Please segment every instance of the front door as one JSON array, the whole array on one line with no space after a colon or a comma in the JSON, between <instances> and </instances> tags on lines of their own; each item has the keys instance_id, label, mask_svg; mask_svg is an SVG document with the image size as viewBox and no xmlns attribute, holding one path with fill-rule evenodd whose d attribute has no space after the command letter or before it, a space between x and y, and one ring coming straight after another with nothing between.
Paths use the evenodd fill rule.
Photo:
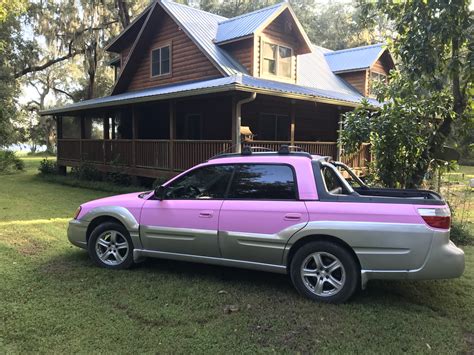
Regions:
<instances>
[{"instance_id":1,"label":"front door","mask_svg":"<svg viewBox=\"0 0 474 355\"><path fill-rule=\"evenodd\" d=\"M218 223L219 213L229 181L234 167L227 165L211 165L193 169L170 182L166 187L165 195L163 200L149 200L144 204L140 220L140 234L143 246L147 250L185 254L220 257L218 242Z\"/></svg>"},{"instance_id":2,"label":"front door","mask_svg":"<svg viewBox=\"0 0 474 355\"><path fill-rule=\"evenodd\" d=\"M219 240L223 258L277 265L281 264L285 245L291 236L306 225L309 218L304 201L299 201L298 196L295 175L291 166L282 164L247 164L237 166L229 191L228 196L221 208L219 224Z\"/></svg>"}]
</instances>

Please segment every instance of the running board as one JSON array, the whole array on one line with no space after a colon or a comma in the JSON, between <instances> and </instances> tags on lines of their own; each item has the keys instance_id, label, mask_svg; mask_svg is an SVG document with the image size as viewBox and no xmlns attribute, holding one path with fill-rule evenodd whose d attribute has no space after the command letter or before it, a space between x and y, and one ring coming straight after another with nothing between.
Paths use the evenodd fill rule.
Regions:
<instances>
[{"instance_id":1,"label":"running board","mask_svg":"<svg viewBox=\"0 0 474 355\"><path fill-rule=\"evenodd\" d=\"M149 250L139 249L135 249L133 252L134 261L139 262L145 257L158 258L200 263L224 266L242 268L277 273L286 274L287 270L286 266L261 263L214 257L193 255Z\"/></svg>"}]
</instances>

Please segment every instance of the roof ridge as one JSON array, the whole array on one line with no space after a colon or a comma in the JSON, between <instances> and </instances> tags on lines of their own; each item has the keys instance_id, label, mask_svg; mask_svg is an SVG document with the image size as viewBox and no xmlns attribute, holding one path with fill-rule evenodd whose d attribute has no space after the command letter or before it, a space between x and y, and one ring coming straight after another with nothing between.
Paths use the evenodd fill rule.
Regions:
<instances>
[{"instance_id":1,"label":"roof ridge","mask_svg":"<svg viewBox=\"0 0 474 355\"><path fill-rule=\"evenodd\" d=\"M230 19L223 16L206 11L203 10L198 8L180 3L177 2L172 0L159 0L157 1L172 3L179 6L188 8L205 14L207 15L211 15L211 16L220 18L223 22Z\"/></svg>"},{"instance_id":2,"label":"roof ridge","mask_svg":"<svg viewBox=\"0 0 474 355\"><path fill-rule=\"evenodd\" d=\"M325 53L324 55L326 56L338 54L347 52L356 51L362 50L374 47L380 47L384 45L386 45L386 43L379 43L375 44L369 45L355 47L338 50L334 50L331 52Z\"/></svg>"},{"instance_id":3,"label":"roof ridge","mask_svg":"<svg viewBox=\"0 0 474 355\"><path fill-rule=\"evenodd\" d=\"M284 4L288 4L284 1L281 2L270 6L269 6L250 12L242 14L241 15L230 18L228 18L225 20L221 22L219 22L219 25L225 23L231 22L235 20L238 20L245 17L256 14L257 13L274 8L276 8L281 6Z\"/></svg>"}]
</instances>

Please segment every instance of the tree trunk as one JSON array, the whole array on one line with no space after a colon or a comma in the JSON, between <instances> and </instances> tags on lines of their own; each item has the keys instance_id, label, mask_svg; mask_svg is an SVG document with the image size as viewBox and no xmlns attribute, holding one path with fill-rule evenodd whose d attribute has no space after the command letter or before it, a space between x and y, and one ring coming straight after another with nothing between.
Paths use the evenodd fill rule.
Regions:
<instances>
[{"instance_id":1,"label":"tree trunk","mask_svg":"<svg viewBox=\"0 0 474 355\"><path fill-rule=\"evenodd\" d=\"M128 4L126 0L116 0L115 2L121 24L122 24L122 28L124 28L128 26L130 22L129 9Z\"/></svg>"}]
</instances>

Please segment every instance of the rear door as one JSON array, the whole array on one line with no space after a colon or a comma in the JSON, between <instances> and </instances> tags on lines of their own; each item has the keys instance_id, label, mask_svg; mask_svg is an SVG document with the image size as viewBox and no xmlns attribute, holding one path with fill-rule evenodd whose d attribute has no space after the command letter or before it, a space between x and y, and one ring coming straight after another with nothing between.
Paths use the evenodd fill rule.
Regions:
<instances>
[{"instance_id":1,"label":"rear door","mask_svg":"<svg viewBox=\"0 0 474 355\"><path fill-rule=\"evenodd\" d=\"M221 252L224 258L270 264L281 264L285 245L289 238L296 232L305 226L308 221L308 215L306 207L303 201L299 201L297 190L296 178L294 170L290 165L282 164L257 164L237 164L227 197L222 206L219 221L219 241Z\"/></svg>"},{"instance_id":2,"label":"rear door","mask_svg":"<svg viewBox=\"0 0 474 355\"><path fill-rule=\"evenodd\" d=\"M145 249L163 252L216 257L220 256L218 244L218 223L219 213L234 167L230 165L209 165L194 169L173 181L167 186L167 190L163 200L147 200L143 207L140 222L140 236Z\"/></svg>"}]
</instances>

